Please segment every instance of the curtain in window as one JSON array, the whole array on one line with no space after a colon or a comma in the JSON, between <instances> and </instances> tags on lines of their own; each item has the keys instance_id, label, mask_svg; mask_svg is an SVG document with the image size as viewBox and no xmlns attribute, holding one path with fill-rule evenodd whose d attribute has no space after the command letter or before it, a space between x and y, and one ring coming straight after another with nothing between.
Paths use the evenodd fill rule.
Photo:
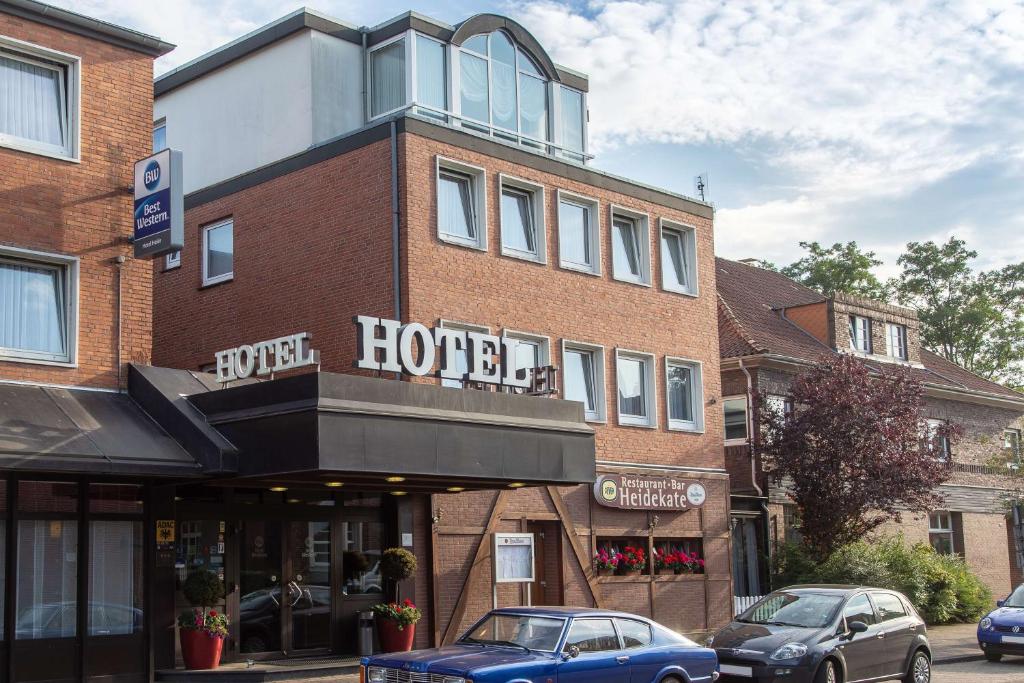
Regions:
<instances>
[{"instance_id":1,"label":"curtain in window","mask_svg":"<svg viewBox=\"0 0 1024 683\"><path fill-rule=\"evenodd\" d=\"M536 253L537 249L531 206L531 197L528 193L509 190L503 190L501 200L502 235L507 247L525 252Z\"/></svg>"},{"instance_id":2,"label":"curtain in window","mask_svg":"<svg viewBox=\"0 0 1024 683\"><path fill-rule=\"evenodd\" d=\"M398 108L406 103L405 78L405 43L404 39L370 53L371 65L371 115L376 116Z\"/></svg>"},{"instance_id":3,"label":"curtain in window","mask_svg":"<svg viewBox=\"0 0 1024 683\"><path fill-rule=\"evenodd\" d=\"M614 258L616 274L620 276L631 276L635 278L641 277L639 261L639 248L636 225L632 220L615 219L614 224L615 228L614 251Z\"/></svg>"},{"instance_id":4,"label":"curtain in window","mask_svg":"<svg viewBox=\"0 0 1024 683\"><path fill-rule=\"evenodd\" d=\"M669 409L671 420L693 422L692 391L692 370L684 366L669 366L668 377Z\"/></svg>"},{"instance_id":5,"label":"curtain in window","mask_svg":"<svg viewBox=\"0 0 1024 683\"><path fill-rule=\"evenodd\" d=\"M106 635L129 634L142 630L142 594L143 562L141 521L94 521L90 522L89 565L89 602L88 635Z\"/></svg>"},{"instance_id":6,"label":"curtain in window","mask_svg":"<svg viewBox=\"0 0 1024 683\"><path fill-rule=\"evenodd\" d=\"M18 547L16 601L16 639L30 639L72 637L76 635L77 625L77 522L66 520L19 520L18 525Z\"/></svg>"},{"instance_id":7,"label":"curtain in window","mask_svg":"<svg viewBox=\"0 0 1024 683\"><path fill-rule=\"evenodd\" d=\"M560 90L562 146L570 150L579 152L583 152L583 97L581 92L561 87Z\"/></svg>"},{"instance_id":8,"label":"curtain in window","mask_svg":"<svg viewBox=\"0 0 1024 683\"><path fill-rule=\"evenodd\" d=\"M593 361L593 355L588 352L571 350L565 352L564 396L566 400L578 401L584 404L585 410L589 412L595 412L595 387Z\"/></svg>"},{"instance_id":9,"label":"curtain in window","mask_svg":"<svg viewBox=\"0 0 1024 683\"><path fill-rule=\"evenodd\" d=\"M662 234L662 267L666 275L668 284L683 288L688 286L687 268L683 237L679 232L665 230Z\"/></svg>"},{"instance_id":10,"label":"curtain in window","mask_svg":"<svg viewBox=\"0 0 1024 683\"><path fill-rule=\"evenodd\" d=\"M417 82L417 102L429 106L444 110L447 106L446 97L445 68L445 49L442 44L421 36L416 36Z\"/></svg>"},{"instance_id":11,"label":"curtain in window","mask_svg":"<svg viewBox=\"0 0 1024 683\"><path fill-rule=\"evenodd\" d=\"M493 59L491 64L493 81L492 86L492 125L510 130L516 130L516 71L514 66L505 64Z\"/></svg>"},{"instance_id":12,"label":"curtain in window","mask_svg":"<svg viewBox=\"0 0 1024 683\"><path fill-rule=\"evenodd\" d=\"M0 133L57 146L64 146L64 111L61 79L63 74L57 70L0 55Z\"/></svg>"},{"instance_id":13,"label":"curtain in window","mask_svg":"<svg viewBox=\"0 0 1024 683\"><path fill-rule=\"evenodd\" d=\"M541 79L520 73L519 77L520 107L520 132L533 138L541 140L547 140L547 90L546 83Z\"/></svg>"},{"instance_id":14,"label":"curtain in window","mask_svg":"<svg viewBox=\"0 0 1024 683\"><path fill-rule=\"evenodd\" d=\"M0 348L59 356L66 355L66 321L63 291L63 277L61 271L55 268L0 261Z\"/></svg>"},{"instance_id":15,"label":"curtain in window","mask_svg":"<svg viewBox=\"0 0 1024 683\"><path fill-rule=\"evenodd\" d=\"M559 202L559 234L560 258L564 261L586 266L591 266L589 224L589 212L587 208L577 204L566 202Z\"/></svg>"},{"instance_id":16,"label":"curtain in window","mask_svg":"<svg viewBox=\"0 0 1024 683\"><path fill-rule=\"evenodd\" d=\"M618 363L618 389L620 413L632 416L646 416L644 365L640 360L619 358Z\"/></svg>"},{"instance_id":17,"label":"curtain in window","mask_svg":"<svg viewBox=\"0 0 1024 683\"><path fill-rule=\"evenodd\" d=\"M441 173L439 178L438 199L439 221L441 230L448 234L469 239L475 238L475 227L473 217L471 191L471 182L468 177L457 174Z\"/></svg>"},{"instance_id":18,"label":"curtain in window","mask_svg":"<svg viewBox=\"0 0 1024 683\"><path fill-rule=\"evenodd\" d=\"M462 116L474 120L487 123L489 119L487 60L462 52L460 56L460 75L461 109Z\"/></svg>"}]
</instances>

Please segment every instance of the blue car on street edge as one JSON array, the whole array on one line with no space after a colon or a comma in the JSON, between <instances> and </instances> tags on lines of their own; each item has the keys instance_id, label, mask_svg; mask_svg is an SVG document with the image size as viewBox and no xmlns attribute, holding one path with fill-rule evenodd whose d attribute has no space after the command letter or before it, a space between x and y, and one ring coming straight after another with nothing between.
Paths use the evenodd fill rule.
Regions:
<instances>
[{"instance_id":1,"label":"blue car on street edge","mask_svg":"<svg viewBox=\"0 0 1024 683\"><path fill-rule=\"evenodd\" d=\"M648 619L627 613L585 608L547 607L498 608L487 614L452 645L416 651L375 655L361 660L360 680L367 683L599 683L710 683L718 679L717 658L714 652Z\"/></svg>"},{"instance_id":2,"label":"blue car on street edge","mask_svg":"<svg viewBox=\"0 0 1024 683\"><path fill-rule=\"evenodd\" d=\"M1005 655L1017 655L1024 656L1024 583L1015 589L1006 600L997 602L997 609L993 610L980 620L977 633L979 645L989 661L997 662Z\"/></svg>"}]
</instances>

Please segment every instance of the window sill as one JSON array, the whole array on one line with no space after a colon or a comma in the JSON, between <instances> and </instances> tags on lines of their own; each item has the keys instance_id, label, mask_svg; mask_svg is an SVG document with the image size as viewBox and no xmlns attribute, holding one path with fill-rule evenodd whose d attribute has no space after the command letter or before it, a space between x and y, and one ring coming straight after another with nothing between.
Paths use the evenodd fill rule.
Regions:
<instances>
[{"instance_id":1,"label":"window sill","mask_svg":"<svg viewBox=\"0 0 1024 683\"><path fill-rule=\"evenodd\" d=\"M0 362L6 362L23 364L40 365L70 369L74 369L78 367L77 362L69 360L53 360L30 358L12 355L0 354Z\"/></svg>"},{"instance_id":2,"label":"window sill","mask_svg":"<svg viewBox=\"0 0 1024 683\"><path fill-rule=\"evenodd\" d=\"M569 262L560 261L559 266L562 269L578 273L597 277L601 277L601 271L586 267L586 266L574 264Z\"/></svg>"},{"instance_id":3,"label":"window sill","mask_svg":"<svg viewBox=\"0 0 1024 683\"><path fill-rule=\"evenodd\" d=\"M81 160L80 156L69 155L68 153L55 150L27 142L22 142L8 138L4 140L4 136L0 136L0 147L45 157L76 164L80 164Z\"/></svg>"},{"instance_id":4,"label":"window sill","mask_svg":"<svg viewBox=\"0 0 1024 683\"><path fill-rule=\"evenodd\" d=\"M697 290L692 290L672 287L662 284L662 290L666 292L692 298L699 298L699 294Z\"/></svg>"},{"instance_id":5,"label":"window sill","mask_svg":"<svg viewBox=\"0 0 1024 683\"><path fill-rule=\"evenodd\" d=\"M693 424L688 425L680 423L674 423L670 421L667 428L670 431L695 434L704 434L704 427Z\"/></svg>"},{"instance_id":6,"label":"window sill","mask_svg":"<svg viewBox=\"0 0 1024 683\"><path fill-rule=\"evenodd\" d=\"M222 276L216 279L208 280L204 280L199 289L205 289L224 284L234 281L233 273L229 276Z\"/></svg>"},{"instance_id":7,"label":"window sill","mask_svg":"<svg viewBox=\"0 0 1024 683\"><path fill-rule=\"evenodd\" d=\"M623 277L617 276L613 274L613 279L619 282L636 286L644 287L649 288L652 286L650 282L645 280L632 279Z\"/></svg>"},{"instance_id":8,"label":"window sill","mask_svg":"<svg viewBox=\"0 0 1024 683\"><path fill-rule=\"evenodd\" d=\"M585 422L589 423L598 424L607 424L608 422L606 418L598 416L592 417L585 417Z\"/></svg>"},{"instance_id":9,"label":"window sill","mask_svg":"<svg viewBox=\"0 0 1024 683\"><path fill-rule=\"evenodd\" d=\"M620 417L618 421L618 426L642 428L654 430L658 428L658 424L650 422L638 420L634 421Z\"/></svg>"},{"instance_id":10,"label":"window sill","mask_svg":"<svg viewBox=\"0 0 1024 683\"><path fill-rule=\"evenodd\" d=\"M745 446L749 445L749 439L726 439L723 444L725 446Z\"/></svg>"},{"instance_id":11,"label":"window sill","mask_svg":"<svg viewBox=\"0 0 1024 683\"><path fill-rule=\"evenodd\" d=\"M542 265L546 265L546 258L540 255L523 252L503 246L501 250L501 255L506 257Z\"/></svg>"},{"instance_id":12,"label":"window sill","mask_svg":"<svg viewBox=\"0 0 1024 683\"><path fill-rule=\"evenodd\" d=\"M448 235L438 231L438 238L440 241L450 245L484 252L488 251L486 245L482 244L478 241L470 241L457 237Z\"/></svg>"}]
</instances>

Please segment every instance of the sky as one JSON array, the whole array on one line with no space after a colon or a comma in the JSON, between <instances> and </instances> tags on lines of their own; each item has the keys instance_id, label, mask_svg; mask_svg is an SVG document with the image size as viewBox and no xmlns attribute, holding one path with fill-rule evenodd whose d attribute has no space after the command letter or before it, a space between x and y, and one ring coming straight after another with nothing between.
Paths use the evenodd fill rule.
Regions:
<instances>
[{"instance_id":1,"label":"sky","mask_svg":"<svg viewBox=\"0 0 1024 683\"><path fill-rule=\"evenodd\" d=\"M974 267L986 269L1024 260L1024 3L994 0L829 2L810 0L636 2L595 0L590 2L462 0L309 0L311 8L358 26L372 26L410 9L453 24L482 11L512 16L534 34L556 62L590 75L590 141L594 167L693 197L697 174L709 178L707 198L715 205L716 254L730 258L761 258L783 266L801 256L800 241L856 241L885 261L877 272L882 278L898 274L896 260L907 242L960 237L980 253ZM179 46L156 63L157 75L282 16L304 4L287 0L174 0L156 5L144 0L48 0L54 4L155 35Z\"/></svg>"}]
</instances>

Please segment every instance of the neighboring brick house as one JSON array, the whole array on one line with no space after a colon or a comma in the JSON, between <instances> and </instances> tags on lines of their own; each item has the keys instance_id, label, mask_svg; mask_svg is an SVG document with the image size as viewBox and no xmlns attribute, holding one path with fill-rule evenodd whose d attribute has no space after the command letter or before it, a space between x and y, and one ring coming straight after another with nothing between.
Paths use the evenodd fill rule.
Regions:
<instances>
[{"instance_id":1,"label":"neighboring brick house","mask_svg":"<svg viewBox=\"0 0 1024 683\"><path fill-rule=\"evenodd\" d=\"M731 617L727 484L719 410L719 363L711 207L704 203L595 170L587 165L586 77L556 65L527 30L504 16L478 15L454 27L412 13L364 30L303 9L156 80L156 128L185 158L186 244L180 255L160 264L155 275L155 364L195 371L213 370L217 351L302 330L311 334L323 373L375 374L353 368L358 346L353 316L362 315L517 340L522 370L555 366L560 391L549 403L553 416L571 398L596 446L596 472L656 486L691 481L700 510L659 509L648 502L617 510L598 501L591 478L574 486L522 486L512 473L486 483L319 473L297 483L283 473L276 489L344 484L344 494L380 501L379 509L387 543L408 545L421 559L412 594L426 611L416 644L448 641L492 605L492 574L488 561L492 532L525 532L538 540L537 584L527 593L510 584L495 591L498 603L600 604L651 616L677 629L695 633L716 627ZM591 561L596 548L684 549L706 560L703 574L597 576ZM334 652L351 650L355 611L366 608L365 596L351 592L334 599L339 625L330 644ZM457 380L415 376L412 382L379 381L391 385L422 385L458 406L483 394ZM229 646L229 657L281 648L278 642L246 638L242 629ZM265 479L222 482L194 496L231 486L235 496L266 493ZM468 461L484 466L504 455L482 437ZM355 583L372 583L371 566L341 568ZM523 460L533 463L532 442L522 442ZM348 545L333 562L352 562Z\"/></svg>"},{"instance_id":2,"label":"neighboring brick house","mask_svg":"<svg viewBox=\"0 0 1024 683\"><path fill-rule=\"evenodd\" d=\"M1022 581L1022 537L1009 502L1020 492L1021 431L1024 426L1024 395L973 374L920 346L920 325L915 311L849 295L824 296L776 272L747 263L717 258L717 271L727 463L731 479L734 584L738 595L763 593L767 588L768 573L766 560L777 544L798 534L795 508L783 490L768 481L750 447L748 435L759 428L757 411L747 411L751 395L758 394L766 400L784 396L794 375L825 354L854 353L870 365L897 364L908 366L925 387L924 420L961 424L964 437L956 446L939 445L948 452L950 478L939 488L946 501L944 507L920 518L905 517L902 523L885 526L882 532L902 532L909 541L931 542L938 550L962 555L998 598Z\"/></svg>"}]
</instances>

